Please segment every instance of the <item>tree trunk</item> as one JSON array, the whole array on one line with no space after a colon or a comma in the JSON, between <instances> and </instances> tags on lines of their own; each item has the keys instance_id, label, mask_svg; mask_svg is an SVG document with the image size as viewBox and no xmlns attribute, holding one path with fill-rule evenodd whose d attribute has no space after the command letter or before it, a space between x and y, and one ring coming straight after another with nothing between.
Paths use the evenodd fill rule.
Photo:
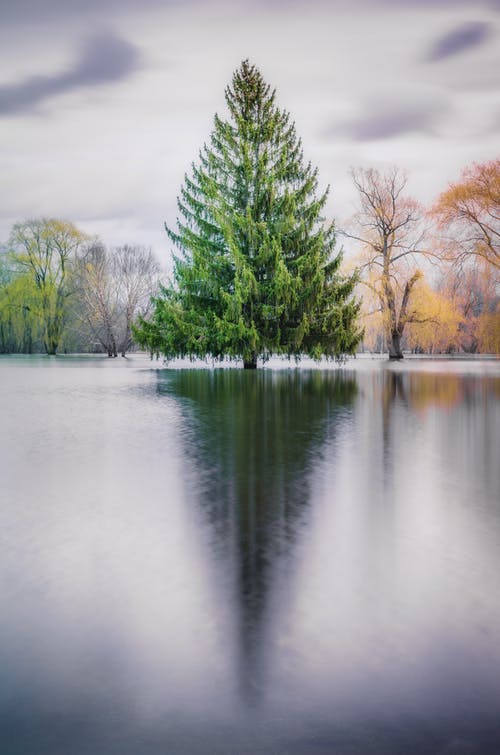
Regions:
<instances>
[{"instance_id":1,"label":"tree trunk","mask_svg":"<svg viewBox=\"0 0 500 755\"><path fill-rule=\"evenodd\" d=\"M400 309L399 316L396 325L395 308L394 311L393 325L389 345L389 359L403 359L403 354L401 348L400 341L406 325L409 320L408 306L409 306L410 295L416 282L423 276L420 270L416 270L411 277L406 283Z\"/></svg>"},{"instance_id":2,"label":"tree trunk","mask_svg":"<svg viewBox=\"0 0 500 755\"><path fill-rule=\"evenodd\" d=\"M116 343L113 333L108 333L107 342L107 347L108 357L117 357L118 355Z\"/></svg>"},{"instance_id":3,"label":"tree trunk","mask_svg":"<svg viewBox=\"0 0 500 755\"><path fill-rule=\"evenodd\" d=\"M56 355L57 351L58 343L58 339L54 335L50 334L44 339L44 343L47 355L51 356Z\"/></svg>"},{"instance_id":4,"label":"tree trunk","mask_svg":"<svg viewBox=\"0 0 500 755\"><path fill-rule=\"evenodd\" d=\"M401 338L400 334L397 332L393 332L389 341L389 359L403 359L403 355L400 342Z\"/></svg>"},{"instance_id":5,"label":"tree trunk","mask_svg":"<svg viewBox=\"0 0 500 755\"><path fill-rule=\"evenodd\" d=\"M132 314L127 308L126 315L126 323L124 339L123 339L121 351L121 356L124 357L126 356L126 352L130 350L132 343L132 333L131 328L132 318Z\"/></svg>"},{"instance_id":6,"label":"tree trunk","mask_svg":"<svg viewBox=\"0 0 500 755\"><path fill-rule=\"evenodd\" d=\"M256 352L251 354L244 357L244 369L256 369L257 367L257 356Z\"/></svg>"}]
</instances>

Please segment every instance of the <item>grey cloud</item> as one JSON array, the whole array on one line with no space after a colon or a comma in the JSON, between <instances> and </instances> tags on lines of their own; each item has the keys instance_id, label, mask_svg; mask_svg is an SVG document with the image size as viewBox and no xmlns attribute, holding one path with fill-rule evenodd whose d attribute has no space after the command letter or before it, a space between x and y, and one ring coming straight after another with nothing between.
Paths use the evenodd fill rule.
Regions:
<instances>
[{"instance_id":1,"label":"grey cloud","mask_svg":"<svg viewBox=\"0 0 500 755\"><path fill-rule=\"evenodd\" d=\"M436 41L430 50L426 59L431 62L439 61L479 46L489 38L491 34L490 26L484 22L471 22L460 27L445 35Z\"/></svg>"},{"instance_id":2,"label":"grey cloud","mask_svg":"<svg viewBox=\"0 0 500 755\"><path fill-rule=\"evenodd\" d=\"M382 140L396 137L411 133L422 133L433 134L438 120L447 109L447 105L432 98L422 103L397 101L389 102L383 99L374 99L363 105L360 116L350 121L332 126L326 134L327 138L334 136L346 137L354 141L363 141Z\"/></svg>"},{"instance_id":3,"label":"grey cloud","mask_svg":"<svg viewBox=\"0 0 500 755\"><path fill-rule=\"evenodd\" d=\"M0 9L0 16L3 26L32 26L42 24L53 24L59 26L73 20L88 22L92 18L115 20L130 12L139 13L166 9L170 7L203 6L205 0L131 0L4 0ZM470 4L470 0L356 0L361 10L365 7L382 6L395 6L398 10L402 8L419 8L459 7ZM286 10L303 7L303 0L238 0L242 9L252 9L256 6ZM352 9L352 0L310 0L310 6L328 7L333 12L344 9ZM478 4L500 10L500 0L475 0ZM211 0L211 6L215 9L224 7L224 0Z\"/></svg>"},{"instance_id":4,"label":"grey cloud","mask_svg":"<svg viewBox=\"0 0 500 755\"><path fill-rule=\"evenodd\" d=\"M14 25L31 25L50 22L60 24L72 19L87 19L90 15L97 14L101 16L112 13L116 18L130 11L159 9L170 6L179 6L185 4L189 0L141 0L140 4L137 0L10 0L6 1L1 9L0 13L3 24Z\"/></svg>"},{"instance_id":5,"label":"grey cloud","mask_svg":"<svg viewBox=\"0 0 500 755\"><path fill-rule=\"evenodd\" d=\"M132 44L112 34L102 34L91 39L83 49L80 58L73 67L66 71L52 76L34 76L19 83L0 87L0 114L6 115L33 110L41 102L50 97L88 86L94 86L124 79L140 67L138 51Z\"/></svg>"}]
</instances>

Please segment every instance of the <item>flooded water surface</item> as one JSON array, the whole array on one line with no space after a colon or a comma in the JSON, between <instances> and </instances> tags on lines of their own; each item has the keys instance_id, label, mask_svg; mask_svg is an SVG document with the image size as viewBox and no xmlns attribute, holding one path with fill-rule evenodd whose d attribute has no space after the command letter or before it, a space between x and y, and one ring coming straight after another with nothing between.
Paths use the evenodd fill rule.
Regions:
<instances>
[{"instance_id":1,"label":"flooded water surface","mask_svg":"<svg viewBox=\"0 0 500 755\"><path fill-rule=\"evenodd\" d=\"M0 752L4 755L232 755L261 753L301 755L497 754L500 748L500 362L496 361L354 360L342 368L275 367L261 370L170 368L137 356L130 358L0 358Z\"/></svg>"}]
</instances>

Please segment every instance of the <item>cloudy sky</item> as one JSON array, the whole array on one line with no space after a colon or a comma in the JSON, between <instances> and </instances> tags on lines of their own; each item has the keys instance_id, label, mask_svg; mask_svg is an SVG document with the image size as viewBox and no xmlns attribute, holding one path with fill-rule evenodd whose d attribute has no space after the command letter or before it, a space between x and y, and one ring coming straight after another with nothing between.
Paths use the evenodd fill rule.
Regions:
<instances>
[{"instance_id":1,"label":"cloudy sky","mask_svg":"<svg viewBox=\"0 0 500 755\"><path fill-rule=\"evenodd\" d=\"M169 244L162 229L164 221L175 222L176 198L185 173L211 130L214 112L224 113L224 88L242 59L248 57L277 90L278 104L290 111L303 142L305 156L318 166L321 186L331 185L328 213L341 222L353 212L355 196L349 177L349 167L395 164L409 171L409 191L424 203L431 200L470 163L500 155L500 0L211 0L2 0L0 7L0 41L2 60L0 79L0 241L6 241L13 223L31 216L55 216L74 221L83 231L99 235L106 244L141 243L152 245L163 262L169 259Z\"/></svg>"}]
</instances>

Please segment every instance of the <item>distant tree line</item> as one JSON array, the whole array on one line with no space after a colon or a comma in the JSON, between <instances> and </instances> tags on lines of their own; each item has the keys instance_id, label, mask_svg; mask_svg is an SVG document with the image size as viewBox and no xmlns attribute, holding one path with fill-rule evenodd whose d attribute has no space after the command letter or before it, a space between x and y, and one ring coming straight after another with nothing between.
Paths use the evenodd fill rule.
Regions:
<instances>
[{"instance_id":1,"label":"distant tree line","mask_svg":"<svg viewBox=\"0 0 500 755\"><path fill-rule=\"evenodd\" d=\"M58 352L105 352L111 357L125 354L133 348L132 325L137 316L147 317L151 304L151 299L158 286L159 266L150 249L136 245L125 245L108 250L100 240L88 238L70 222L52 218L38 218L14 224L8 242L0 249L0 353L46 353L52 356Z\"/></svg>"}]
</instances>

